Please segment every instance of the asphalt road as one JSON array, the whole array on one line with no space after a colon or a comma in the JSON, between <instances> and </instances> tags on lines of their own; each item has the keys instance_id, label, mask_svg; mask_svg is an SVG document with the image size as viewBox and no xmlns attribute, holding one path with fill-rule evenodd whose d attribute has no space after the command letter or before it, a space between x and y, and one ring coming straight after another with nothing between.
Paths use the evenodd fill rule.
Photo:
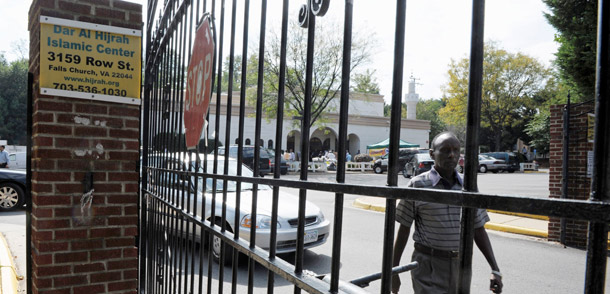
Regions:
<instances>
[{"instance_id":1,"label":"asphalt road","mask_svg":"<svg viewBox=\"0 0 610 294\"><path fill-rule=\"evenodd\" d=\"M489 233L499 265L504 276L505 289L504 293L579 293L583 292L586 252L578 249L568 248L539 239L490 231ZM353 201L360 196L346 195L344 206L344 224L341 257L341 280L349 280L381 270L382 251L384 230L384 213L358 209L352 206ZM497 194L516 194L520 191L522 195L544 197L549 174L479 174L479 184L481 192ZM23 211L0 213L0 231L6 235L12 250L16 248L19 271L25 273L25 252L23 245L25 241L25 220ZM332 244L330 237L328 243L305 252L305 269L321 274L330 272ZM480 252L475 249L473 265L472 293L488 293L487 288L490 269ZM334 194L309 190L307 199L321 207L326 217L332 219L334 208ZM372 185L383 185L386 181L387 174L378 175L370 174L348 174L346 182ZM267 271L261 266L257 266L254 273L254 293L267 293ZM247 266L241 263L238 272L238 286L237 293L244 293L247 286ZM293 285L277 276L275 293L292 293ZM313 181L334 182L334 174L310 175L309 180ZM401 275L403 283L403 293L411 293L410 278L409 272ZM227 267L225 274L224 293L228 293L230 289L231 273ZM372 293L380 293L380 281L375 281L366 289ZM402 261L406 262L412 251L412 242L409 242ZM291 263L294 259L294 254L279 256ZM219 267L213 263L213 277L217 279ZM399 176L399 186L406 185L409 180ZM284 193L299 194L296 189L282 189ZM176 271L184 284L185 271ZM287 175L285 179L298 179L298 175ZM204 258L204 270L208 267L207 254ZM213 289L217 289L217 282L213 282ZM199 288L196 276L195 289ZM187 259L198 261L199 257Z\"/></svg>"}]
</instances>

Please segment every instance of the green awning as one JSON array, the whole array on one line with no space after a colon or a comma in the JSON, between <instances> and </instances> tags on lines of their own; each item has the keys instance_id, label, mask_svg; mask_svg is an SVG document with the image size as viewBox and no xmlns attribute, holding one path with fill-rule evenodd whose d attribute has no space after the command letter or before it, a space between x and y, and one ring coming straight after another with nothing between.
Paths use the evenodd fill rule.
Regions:
<instances>
[{"instance_id":1,"label":"green awning","mask_svg":"<svg viewBox=\"0 0 610 294\"><path fill-rule=\"evenodd\" d=\"M367 145L367 149L378 149L390 147L389 146L390 141L389 138L375 144ZM411 148L418 147L421 145L411 143L401 140L400 139L399 148Z\"/></svg>"}]
</instances>

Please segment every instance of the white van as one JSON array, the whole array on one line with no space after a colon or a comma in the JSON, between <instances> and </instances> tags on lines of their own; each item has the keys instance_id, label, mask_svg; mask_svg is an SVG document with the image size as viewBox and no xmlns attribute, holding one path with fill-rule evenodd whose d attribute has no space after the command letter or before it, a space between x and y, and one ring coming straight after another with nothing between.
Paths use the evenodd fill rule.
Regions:
<instances>
[{"instance_id":1,"label":"white van","mask_svg":"<svg viewBox=\"0 0 610 294\"><path fill-rule=\"evenodd\" d=\"M9 160L8 167L11 169L25 169L27 168L26 163L27 163L26 156L26 152L19 152L15 153L10 153L9 156Z\"/></svg>"}]
</instances>

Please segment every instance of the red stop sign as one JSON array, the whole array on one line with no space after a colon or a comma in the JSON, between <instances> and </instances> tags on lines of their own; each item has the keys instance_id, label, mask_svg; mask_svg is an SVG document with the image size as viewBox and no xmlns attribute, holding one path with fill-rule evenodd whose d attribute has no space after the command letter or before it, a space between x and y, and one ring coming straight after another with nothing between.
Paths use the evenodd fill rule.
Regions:
<instances>
[{"instance_id":1,"label":"red stop sign","mask_svg":"<svg viewBox=\"0 0 610 294\"><path fill-rule=\"evenodd\" d=\"M207 15L197 29L195 40L188 68L186 91L184 106L184 121L186 145L188 149L193 149L197 148L203 129L206 114L208 110L212 89L212 66L214 58L214 40L213 40L208 16Z\"/></svg>"}]
</instances>

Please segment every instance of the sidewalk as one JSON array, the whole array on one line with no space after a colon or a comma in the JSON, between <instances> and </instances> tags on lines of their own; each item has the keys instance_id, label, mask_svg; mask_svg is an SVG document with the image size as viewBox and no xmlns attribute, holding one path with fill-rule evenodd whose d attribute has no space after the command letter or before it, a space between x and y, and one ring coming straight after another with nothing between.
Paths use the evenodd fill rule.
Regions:
<instances>
[{"instance_id":1,"label":"sidewalk","mask_svg":"<svg viewBox=\"0 0 610 294\"><path fill-rule=\"evenodd\" d=\"M11 294L18 293L18 276L14 262L12 253L10 251L4 235L0 232L0 294Z\"/></svg>"},{"instance_id":2,"label":"sidewalk","mask_svg":"<svg viewBox=\"0 0 610 294\"><path fill-rule=\"evenodd\" d=\"M548 238L548 218L541 216L537 216L497 211L487 211L491 221L485 225L486 229L537 237L544 238ZM385 205L386 201L384 198L374 197L365 197L367 196L358 198L354 201L353 206L364 209L382 212L385 212Z\"/></svg>"}]
</instances>

